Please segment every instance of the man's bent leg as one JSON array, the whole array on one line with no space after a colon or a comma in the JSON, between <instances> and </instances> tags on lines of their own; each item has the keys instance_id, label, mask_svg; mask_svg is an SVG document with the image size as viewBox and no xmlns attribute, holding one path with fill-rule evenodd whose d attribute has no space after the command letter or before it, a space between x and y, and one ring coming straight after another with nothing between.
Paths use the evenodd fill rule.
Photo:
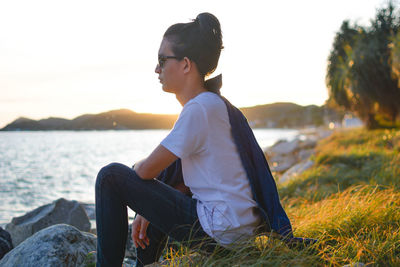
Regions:
<instances>
[{"instance_id":1,"label":"man's bent leg","mask_svg":"<svg viewBox=\"0 0 400 267\"><path fill-rule=\"evenodd\" d=\"M169 235L177 241L186 241L190 238L201 239L208 236L202 229L198 221L195 200L168 186L156 180L143 180L130 168L121 164L113 163L103 168L99 173L96 183L96 219L98 235L98 258L99 266L119 266L123 259L125 244L127 233L127 215L126 206L128 206L133 210L144 217L160 231Z\"/></svg>"},{"instance_id":2,"label":"man's bent leg","mask_svg":"<svg viewBox=\"0 0 400 267\"><path fill-rule=\"evenodd\" d=\"M109 173L102 172L100 171L97 177L95 189L96 213L97 247L97 266L105 267L106 266L121 266L124 256L128 229L127 208L122 200L121 196L110 183L111 177Z\"/></svg>"}]
</instances>

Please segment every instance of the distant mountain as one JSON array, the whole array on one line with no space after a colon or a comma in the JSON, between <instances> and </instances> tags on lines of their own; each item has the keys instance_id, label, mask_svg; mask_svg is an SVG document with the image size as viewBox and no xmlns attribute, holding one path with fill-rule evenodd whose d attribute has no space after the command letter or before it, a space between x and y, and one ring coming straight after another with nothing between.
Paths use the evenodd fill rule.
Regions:
<instances>
[{"instance_id":1,"label":"distant mountain","mask_svg":"<svg viewBox=\"0 0 400 267\"><path fill-rule=\"evenodd\" d=\"M73 129L85 130L98 129L96 130L115 129L170 129L173 125L177 118L177 115L146 114L142 113L136 113L130 110L126 109L119 109L121 110L116 110L93 115L83 115L76 118L71 121L71 125Z\"/></svg>"},{"instance_id":2,"label":"distant mountain","mask_svg":"<svg viewBox=\"0 0 400 267\"><path fill-rule=\"evenodd\" d=\"M2 130L3 131L34 130L109 130L114 129L118 130L129 129L171 129L178 116L176 115L144 114L134 112L127 109L120 109L97 114L88 114L82 115L74 119L70 120L59 118L51 118L39 120L38 121L26 118L20 118L5 126Z\"/></svg>"},{"instance_id":3,"label":"distant mountain","mask_svg":"<svg viewBox=\"0 0 400 267\"><path fill-rule=\"evenodd\" d=\"M88 114L82 115L71 120L51 117L46 119L34 120L22 117L17 119L3 128L2 131L37 130L109 130L113 129L117 130L132 129L171 129L178 115L169 115L153 114L137 113L127 109L120 109L97 114ZM252 127L283 128L290 128L303 127L309 125L321 125L325 121L340 120L340 114L326 108L313 105L309 106L302 106L291 103L276 103L243 108L241 109Z\"/></svg>"},{"instance_id":4,"label":"distant mountain","mask_svg":"<svg viewBox=\"0 0 400 267\"><path fill-rule=\"evenodd\" d=\"M307 126L318 126L331 121L341 121L343 114L340 114L333 110L325 106L318 106L314 105L302 106L292 103L284 103L276 103L243 108L241 110L248 120L250 125L256 128L260 127L275 128L295 128Z\"/></svg>"}]
</instances>

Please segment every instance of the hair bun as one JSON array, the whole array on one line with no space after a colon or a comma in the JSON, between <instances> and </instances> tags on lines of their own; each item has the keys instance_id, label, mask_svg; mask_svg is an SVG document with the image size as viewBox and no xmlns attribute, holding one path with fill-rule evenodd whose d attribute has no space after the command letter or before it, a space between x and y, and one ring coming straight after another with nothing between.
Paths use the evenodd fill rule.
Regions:
<instances>
[{"instance_id":1,"label":"hair bun","mask_svg":"<svg viewBox=\"0 0 400 267\"><path fill-rule=\"evenodd\" d=\"M217 40L218 48L221 49L223 48L222 43L222 34L220 24L218 20L213 14L206 12L197 15L196 19L194 20L199 26L201 32L208 37L212 37Z\"/></svg>"},{"instance_id":2,"label":"hair bun","mask_svg":"<svg viewBox=\"0 0 400 267\"><path fill-rule=\"evenodd\" d=\"M223 47L222 44L222 34L220 24L217 18L213 15L209 13L200 13L192 22L186 23L178 23L173 25L168 28L164 35L172 44L172 51L174 55L181 58L186 57L195 62L199 72L202 77L205 78L209 75L214 72L217 67L221 51Z\"/></svg>"}]
</instances>

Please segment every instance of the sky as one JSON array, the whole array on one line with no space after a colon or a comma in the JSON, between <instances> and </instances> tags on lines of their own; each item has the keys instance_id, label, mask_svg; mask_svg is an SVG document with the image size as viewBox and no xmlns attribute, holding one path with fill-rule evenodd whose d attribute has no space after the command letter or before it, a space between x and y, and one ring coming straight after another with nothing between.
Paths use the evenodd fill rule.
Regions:
<instances>
[{"instance_id":1,"label":"sky","mask_svg":"<svg viewBox=\"0 0 400 267\"><path fill-rule=\"evenodd\" d=\"M367 26L376 13L376 9L386 5L386 0L312 0L260 1L210 0L193 1L167 0L130 1L42 0L5 0L0 2L0 128L19 117L38 119L50 117L61 117L70 119L86 113L96 113L123 108L143 113L179 113L181 108L174 95L163 92L155 71L158 49L165 30L174 23L188 22L202 12L211 12L219 19L223 34L224 48L215 75L223 73L222 94L238 107L250 106L278 102L291 102L303 105L322 105L328 97L325 81L327 62L335 34L345 19Z\"/></svg>"}]
</instances>

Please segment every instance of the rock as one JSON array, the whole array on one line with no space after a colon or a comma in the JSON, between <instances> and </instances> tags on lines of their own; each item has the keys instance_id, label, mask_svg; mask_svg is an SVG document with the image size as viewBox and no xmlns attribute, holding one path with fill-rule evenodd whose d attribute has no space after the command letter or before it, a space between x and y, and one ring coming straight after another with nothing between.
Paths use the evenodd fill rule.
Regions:
<instances>
[{"instance_id":1,"label":"rock","mask_svg":"<svg viewBox=\"0 0 400 267\"><path fill-rule=\"evenodd\" d=\"M274 154L279 154L283 155L292 153L299 148L299 140L297 139L294 140L289 142L280 142L272 146L269 150L270 151Z\"/></svg>"},{"instance_id":2,"label":"rock","mask_svg":"<svg viewBox=\"0 0 400 267\"><path fill-rule=\"evenodd\" d=\"M94 235L80 231L72 226L64 224L59 224L40 230L32 236L28 238L7 254L0 262L0 267L18 266L31 267L51 267L56 266L60 267L75 266L86 266L88 254L96 249L96 238Z\"/></svg>"},{"instance_id":3,"label":"rock","mask_svg":"<svg viewBox=\"0 0 400 267\"><path fill-rule=\"evenodd\" d=\"M122 267L130 267L135 266L136 262L136 259L124 258L123 262Z\"/></svg>"},{"instance_id":4,"label":"rock","mask_svg":"<svg viewBox=\"0 0 400 267\"><path fill-rule=\"evenodd\" d=\"M97 235L97 229L95 228L91 228L88 232L93 233L91 234Z\"/></svg>"},{"instance_id":5,"label":"rock","mask_svg":"<svg viewBox=\"0 0 400 267\"><path fill-rule=\"evenodd\" d=\"M136 249L134 245L133 241L131 237L131 234L132 224L129 224L128 230L128 234L126 243L125 254L125 258L134 259L136 260Z\"/></svg>"},{"instance_id":6,"label":"rock","mask_svg":"<svg viewBox=\"0 0 400 267\"><path fill-rule=\"evenodd\" d=\"M288 170L280 177L279 182L282 183L283 183L296 177L303 172L313 166L314 162L310 160L308 160L299 163L295 165Z\"/></svg>"},{"instance_id":7,"label":"rock","mask_svg":"<svg viewBox=\"0 0 400 267\"><path fill-rule=\"evenodd\" d=\"M321 130L317 132L317 137L318 135L319 140L329 137L331 134L332 136L333 131L331 130Z\"/></svg>"},{"instance_id":8,"label":"rock","mask_svg":"<svg viewBox=\"0 0 400 267\"><path fill-rule=\"evenodd\" d=\"M296 158L292 155L280 155L273 157L267 162L269 162L271 171L276 172L282 172L287 170L293 166L296 162Z\"/></svg>"},{"instance_id":9,"label":"rock","mask_svg":"<svg viewBox=\"0 0 400 267\"><path fill-rule=\"evenodd\" d=\"M96 218L95 208L95 204L80 203L80 204L84 209L90 221L91 220L95 220Z\"/></svg>"},{"instance_id":10,"label":"rock","mask_svg":"<svg viewBox=\"0 0 400 267\"><path fill-rule=\"evenodd\" d=\"M97 251L90 251L90 252L86 254L83 265L85 267L95 267L97 258Z\"/></svg>"},{"instance_id":11,"label":"rock","mask_svg":"<svg viewBox=\"0 0 400 267\"><path fill-rule=\"evenodd\" d=\"M317 144L317 140L309 138L307 138L307 139L301 142L299 147L302 149L307 149L314 148Z\"/></svg>"},{"instance_id":12,"label":"rock","mask_svg":"<svg viewBox=\"0 0 400 267\"><path fill-rule=\"evenodd\" d=\"M76 201L69 201L62 198L53 202L53 203L42 206L22 216L13 218L10 224L6 224L6 230L9 231L12 237L13 245L16 246L35 233L51 225L63 223L74 226L80 230L86 232L90 230L90 223L86 213L82 206Z\"/></svg>"},{"instance_id":13,"label":"rock","mask_svg":"<svg viewBox=\"0 0 400 267\"><path fill-rule=\"evenodd\" d=\"M0 228L0 259L2 259L6 253L7 254L11 249L12 251L13 247L11 238L10 234L1 227Z\"/></svg>"},{"instance_id":14,"label":"rock","mask_svg":"<svg viewBox=\"0 0 400 267\"><path fill-rule=\"evenodd\" d=\"M307 159L314 153L314 149L308 149L306 150L300 150L297 155L297 157L299 161L303 161Z\"/></svg>"}]
</instances>

